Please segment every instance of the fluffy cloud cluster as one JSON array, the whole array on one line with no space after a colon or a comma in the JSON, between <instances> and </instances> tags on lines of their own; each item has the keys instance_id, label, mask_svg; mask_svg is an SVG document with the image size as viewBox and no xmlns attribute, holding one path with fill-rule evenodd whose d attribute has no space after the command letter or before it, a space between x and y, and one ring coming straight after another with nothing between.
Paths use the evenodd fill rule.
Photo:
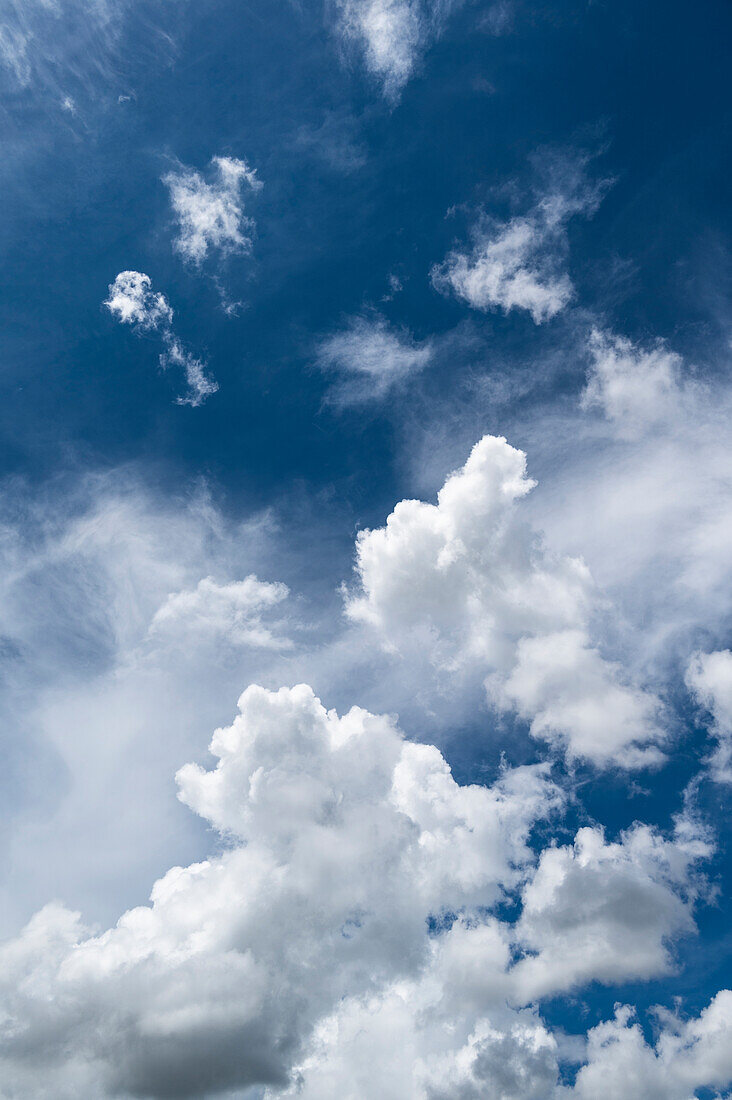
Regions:
<instances>
[{"instance_id":1,"label":"fluffy cloud cluster","mask_svg":"<svg viewBox=\"0 0 732 1100\"><path fill-rule=\"evenodd\" d=\"M456 248L432 272L433 285L443 293L451 293L476 310L500 309L507 313L514 309L525 309L537 325L549 320L567 306L574 293L570 277L563 268L567 249L566 224L574 215L593 213L601 199L605 184L589 185L582 176L584 160L552 170L557 179L557 186L546 194L527 215L501 223L482 215L472 230L472 249Z\"/></svg>"},{"instance_id":2,"label":"fluffy cloud cluster","mask_svg":"<svg viewBox=\"0 0 732 1100\"><path fill-rule=\"evenodd\" d=\"M218 251L223 255L238 251L245 252L251 250L254 222L244 213L242 191L245 186L254 191L261 189L262 185L255 173L244 161L229 157L216 156L211 160L209 182L196 170L182 166L164 175L163 182L169 189L172 208L178 222L179 233L174 246L186 260L198 265L202 263L210 251Z\"/></svg>"},{"instance_id":3,"label":"fluffy cloud cluster","mask_svg":"<svg viewBox=\"0 0 732 1100\"><path fill-rule=\"evenodd\" d=\"M339 377L333 389L332 400L339 405L353 404L383 396L391 388L411 375L424 369L432 359L433 347L430 342L418 343L406 332L391 328L382 316L358 317L352 319L343 331L337 332L321 342L318 351L318 363L324 371L338 373Z\"/></svg>"},{"instance_id":4,"label":"fluffy cloud cluster","mask_svg":"<svg viewBox=\"0 0 732 1100\"><path fill-rule=\"evenodd\" d=\"M717 782L732 783L732 653L729 649L705 654L694 655L687 671L687 684L695 694L700 704L711 713L713 720L713 732L717 739L718 745L709 762L711 773Z\"/></svg>"},{"instance_id":5,"label":"fluffy cloud cluster","mask_svg":"<svg viewBox=\"0 0 732 1100\"><path fill-rule=\"evenodd\" d=\"M356 566L360 587L347 598L348 615L376 629L384 645L405 655L429 653L434 664L447 671L470 667L484 674L490 698L499 706L515 708L529 723L532 735L564 745L569 756L632 767L657 761L663 735L658 720L658 699L628 682L619 665L605 658L591 639L591 620L599 601L586 565L579 559L552 555L520 516L520 502L535 484L526 475L526 456L501 438L486 436L476 444L465 465L447 479L434 504L408 499L397 504L383 528L359 532Z\"/></svg>"},{"instance_id":6,"label":"fluffy cloud cluster","mask_svg":"<svg viewBox=\"0 0 732 1100\"><path fill-rule=\"evenodd\" d=\"M598 830L582 829L573 847L549 849L535 869L527 842L533 824L562 804L542 764L505 770L492 786L458 786L436 747L406 742L392 721L355 708L341 718L303 685L275 692L249 687L233 725L216 731L210 747L218 762L212 771L190 764L178 771L179 797L213 826L227 843L222 854L185 868L174 867L152 888L151 905L129 910L109 931L94 935L61 905L48 905L0 953L0 1063L5 1096L204 1096L264 1084L270 1095L412 1097L473 1096L497 1073L508 1097L551 1096L557 1078L558 1044L529 1001L593 979L611 981L665 970L665 940L689 928L693 883L690 867L706 851L701 840L665 839L642 827L609 845ZM514 926L490 914L494 905L521 888L524 914Z\"/></svg>"},{"instance_id":7,"label":"fluffy cloud cluster","mask_svg":"<svg viewBox=\"0 0 732 1100\"><path fill-rule=\"evenodd\" d=\"M522 914L513 934L526 953L512 971L520 1001L535 1000L562 990L569 991L594 980L607 983L646 978L669 971L673 963L667 947L677 935L694 930L690 908L699 888L693 873L694 864L711 853L707 839L693 823L681 818L675 839L667 841L647 826L637 825L616 842L607 844L600 828L580 828L573 846L545 849L535 873L522 892Z\"/></svg>"},{"instance_id":8,"label":"fluffy cloud cluster","mask_svg":"<svg viewBox=\"0 0 732 1100\"><path fill-rule=\"evenodd\" d=\"M687 1100L701 1089L725 1089L732 1076L732 991L724 990L717 994L698 1018L684 1021L668 1013L659 1014L662 1029L654 1049L647 1043L639 1025L633 1021L633 1010L624 1005L617 1010L614 1020L599 1025L588 1032L587 1063L580 1069L573 1089L561 1090L559 1094L590 1100L600 1097L606 1100Z\"/></svg>"},{"instance_id":9,"label":"fluffy cloud cluster","mask_svg":"<svg viewBox=\"0 0 732 1100\"><path fill-rule=\"evenodd\" d=\"M448 15L462 4L462 0L338 0L341 34L358 43L363 50L366 65L381 83L386 97L395 101L412 74L421 54L432 40L439 35Z\"/></svg>"},{"instance_id":10,"label":"fluffy cloud cluster","mask_svg":"<svg viewBox=\"0 0 732 1100\"><path fill-rule=\"evenodd\" d=\"M58 1096L79 1095L76 1060L85 1063L82 1087L146 1096L201 1095L223 1088L265 1082L286 1084L290 1065L318 1018L334 1010L344 996L365 995L399 976L411 977L423 968L432 949L426 918L447 908L493 904L518 881L529 856L526 841L532 823L557 801L540 765L509 772L492 788L457 786L437 749L405 742L390 721L355 709L342 718L325 710L307 687L271 693L252 687L242 696L238 720L215 734L211 749L220 761L214 772L187 765L178 774L180 797L233 842L229 850L212 861L172 870L153 887L152 906L132 910L104 935L87 937L74 915L54 905L41 912L17 940L3 948L1 1053L4 1080L21 1093L23 1078L53 1076Z\"/></svg>"},{"instance_id":11,"label":"fluffy cloud cluster","mask_svg":"<svg viewBox=\"0 0 732 1100\"><path fill-rule=\"evenodd\" d=\"M188 389L187 393L177 399L179 404L187 404L195 407L201 405L206 398L218 390L218 384L206 373L205 364L185 349L172 330L173 310L163 293L153 291L150 276L134 271L125 271L118 274L114 282L109 287L109 296L103 304L122 323L129 324L139 333L158 332L165 348L159 359L162 367L174 366L183 369Z\"/></svg>"}]
</instances>

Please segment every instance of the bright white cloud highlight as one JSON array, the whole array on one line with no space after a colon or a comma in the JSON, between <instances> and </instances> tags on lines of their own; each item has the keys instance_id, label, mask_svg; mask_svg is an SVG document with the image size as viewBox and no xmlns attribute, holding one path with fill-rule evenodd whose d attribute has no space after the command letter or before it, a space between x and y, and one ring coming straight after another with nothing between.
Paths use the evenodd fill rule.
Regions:
<instances>
[{"instance_id":1,"label":"bright white cloud highlight","mask_svg":"<svg viewBox=\"0 0 732 1100\"><path fill-rule=\"evenodd\" d=\"M628 682L619 666L605 659L591 640L591 620L600 603L587 568L580 559L553 555L521 517L520 502L535 485L526 475L526 456L501 438L486 436L476 444L464 467L452 474L438 493L436 504L407 499L398 503L382 528L359 532L355 553L359 588L347 597L348 616L375 629L384 646L407 657L429 654L434 665L448 672L470 667L484 674L490 698L500 706L515 707L530 723L532 735L564 746L570 757L583 757L597 764L633 767L657 761L663 733L658 720L658 699Z\"/></svg>"},{"instance_id":2,"label":"bright white cloud highlight","mask_svg":"<svg viewBox=\"0 0 732 1100\"><path fill-rule=\"evenodd\" d=\"M670 939L694 928L689 911L697 892L694 865L709 849L687 821L671 841L640 825L610 844L598 829L581 829L573 845L545 850L536 868L527 842L533 824L561 807L563 799L541 764L504 770L493 786L458 786L437 747L406 741L391 719L354 708L342 717L325 709L306 684L273 692L252 685L243 693L234 723L215 732L210 748L217 762L212 770L191 763L178 771L179 798L220 833L219 854L187 867L174 867L154 884L149 905L131 909L101 935L83 926L78 915L55 903L38 912L18 937L0 948L0 1065L4 1087L16 1098L211 1096L266 1085L266 1096L359 1096L359 1100L475 1098L500 1083L503 1096L539 1100L571 1095L557 1084L563 1045L527 1003L596 979L607 982L666 972ZM646 1058L650 1067L672 1050L671 1081L721 1082L726 1074L724 993L705 1014L677 1030L707 1047L688 1069L670 1032ZM585 1096L601 1051L592 1032L576 1095ZM499 921L490 909L518 891L522 909L518 922Z\"/></svg>"},{"instance_id":3,"label":"bright white cloud highlight","mask_svg":"<svg viewBox=\"0 0 732 1100\"><path fill-rule=\"evenodd\" d=\"M109 296L103 304L121 323L129 324L138 333L158 332L165 348L160 357L160 363L163 368L173 366L181 368L184 372L188 389L186 394L177 399L178 403L198 407L219 388L217 382L206 374L205 364L185 349L172 329L173 311L163 293L153 291L150 276L134 271L120 272L109 288Z\"/></svg>"},{"instance_id":4,"label":"bright white cloud highlight","mask_svg":"<svg viewBox=\"0 0 732 1100\"><path fill-rule=\"evenodd\" d=\"M357 317L352 319L343 331L337 332L320 343L318 350L318 362L322 370L339 376L332 390L331 399L335 404L344 405L358 403L381 397L400 382L424 369L432 360L434 349L430 341L419 344L405 331L390 327L384 318L378 315L373 317Z\"/></svg>"},{"instance_id":5,"label":"bright white cloud highlight","mask_svg":"<svg viewBox=\"0 0 732 1100\"><path fill-rule=\"evenodd\" d=\"M174 246L186 260L199 266L213 250L225 255L234 252L247 252L251 250L254 221L245 214L242 196L243 189L258 191L262 186L254 171L244 161L229 157L217 156L211 159L208 181L197 170L182 166L166 174L162 180L169 190L172 208L178 223L179 233Z\"/></svg>"}]
</instances>

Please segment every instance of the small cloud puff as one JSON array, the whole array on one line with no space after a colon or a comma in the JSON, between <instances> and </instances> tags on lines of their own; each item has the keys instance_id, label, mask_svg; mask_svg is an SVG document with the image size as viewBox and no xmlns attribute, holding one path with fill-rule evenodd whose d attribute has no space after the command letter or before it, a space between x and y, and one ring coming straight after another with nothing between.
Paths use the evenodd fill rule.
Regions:
<instances>
[{"instance_id":1,"label":"small cloud puff","mask_svg":"<svg viewBox=\"0 0 732 1100\"><path fill-rule=\"evenodd\" d=\"M575 215L593 213L599 203L607 181L594 185L588 184L583 175L587 157L565 158L544 153L545 163L541 170L550 177L550 187L529 213L502 223L482 214L472 231L473 244L471 249L457 248L450 252L443 262L432 269L432 282L436 289L445 294L451 293L477 310L501 309L505 314L516 308L527 311L536 325L549 321L568 305L574 294L573 284L563 266L567 250L566 223Z\"/></svg>"},{"instance_id":2,"label":"small cloud puff","mask_svg":"<svg viewBox=\"0 0 732 1100\"><path fill-rule=\"evenodd\" d=\"M164 369L172 365L183 369L188 389L186 394L177 398L177 403L190 405L194 407L200 406L206 398L218 390L218 384L205 373L205 365L184 348L172 329L173 310L163 293L153 291L150 276L134 271L125 271L120 273L109 287L109 295L103 304L121 323L129 324L137 333L158 332L164 345L159 362Z\"/></svg>"},{"instance_id":3,"label":"small cloud puff","mask_svg":"<svg viewBox=\"0 0 732 1100\"><path fill-rule=\"evenodd\" d=\"M109 285L109 296L103 304L122 323L129 324L141 331L149 331L169 328L173 319L173 311L164 295L158 292L153 292L151 280L148 275L135 271L124 271L118 274L113 284Z\"/></svg>"},{"instance_id":4,"label":"small cloud puff","mask_svg":"<svg viewBox=\"0 0 732 1100\"><path fill-rule=\"evenodd\" d=\"M394 103L411 76L422 52L441 33L446 19L451 12L462 5L463 0L338 0L340 32L344 37L357 43L362 49L367 67L381 83L385 97Z\"/></svg>"},{"instance_id":5,"label":"small cloud puff","mask_svg":"<svg viewBox=\"0 0 732 1100\"><path fill-rule=\"evenodd\" d=\"M163 176L163 182L169 189L172 207L178 222L179 234L175 242L175 248L185 259L199 266L211 251L217 250L224 256L233 252L248 252L251 248L255 221L245 215L241 195L244 185L255 192L263 186L253 170L243 161L234 158L216 156L210 161L210 183L196 170L183 166Z\"/></svg>"},{"instance_id":6,"label":"small cloud puff","mask_svg":"<svg viewBox=\"0 0 732 1100\"><path fill-rule=\"evenodd\" d=\"M404 330L391 327L381 315L369 316L360 316L351 319L344 330L333 334L321 342L317 355L320 369L340 375L331 393L331 402L340 405L354 404L381 397L396 385L427 366L435 353L431 341L418 343Z\"/></svg>"},{"instance_id":7,"label":"small cloud puff","mask_svg":"<svg viewBox=\"0 0 732 1100\"><path fill-rule=\"evenodd\" d=\"M289 593L287 586L280 583L262 582L253 574L242 580L219 585L211 576L203 578L194 590L185 590L170 594L154 615L149 632L150 637L189 641L192 635L216 638L221 637L234 644L275 649L287 648L292 644L262 621L262 613L276 606L286 599Z\"/></svg>"}]
</instances>

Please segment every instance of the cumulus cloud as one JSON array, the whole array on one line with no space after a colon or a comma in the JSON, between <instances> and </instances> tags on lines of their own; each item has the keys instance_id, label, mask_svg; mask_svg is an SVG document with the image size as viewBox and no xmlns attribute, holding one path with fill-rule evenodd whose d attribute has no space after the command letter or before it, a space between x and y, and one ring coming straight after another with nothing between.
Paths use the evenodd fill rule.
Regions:
<instances>
[{"instance_id":1,"label":"cumulus cloud","mask_svg":"<svg viewBox=\"0 0 732 1100\"><path fill-rule=\"evenodd\" d=\"M392 101L396 100L412 74L424 50L441 33L446 18L461 5L462 0L338 0L340 31L344 37L357 43L362 50L367 67L381 83L385 96Z\"/></svg>"},{"instance_id":2,"label":"cumulus cloud","mask_svg":"<svg viewBox=\"0 0 732 1100\"><path fill-rule=\"evenodd\" d=\"M686 678L687 684L694 693L699 703L711 713L713 720L713 732L718 742L717 747L709 761L710 772L717 782L732 783L732 653L729 649L706 654L698 653L692 659L689 665Z\"/></svg>"},{"instance_id":3,"label":"cumulus cloud","mask_svg":"<svg viewBox=\"0 0 732 1100\"><path fill-rule=\"evenodd\" d=\"M606 843L601 828L581 828L572 846L545 849L533 876L522 892L523 911L515 930L516 939L528 953L517 964L513 972L520 1001L534 1000L596 980L607 983L646 978L667 972L673 963L667 945L680 934L695 929L689 906L698 894L693 872L694 864L711 853L708 842L698 829L682 829L679 838L668 841L646 826L637 825L614 843Z\"/></svg>"},{"instance_id":4,"label":"cumulus cloud","mask_svg":"<svg viewBox=\"0 0 732 1100\"><path fill-rule=\"evenodd\" d=\"M639 349L627 339L594 328L587 342L591 363L581 405L586 409L598 408L622 435L632 437L648 427L672 420L680 413L685 396L682 384L682 361L680 356L669 350L661 341L648 350Z\"/></svg>"},{"instance_id":5,"label":"cumulus cloud","mask_svg":"<svg viewBox=\"0 0 732 1100\"><path fill-rule=\"evenodd\" d=\"M380 997L346 1001L317 1027L306 1058L296 1068L296 1082L289 1090L267 1089L265 1097L290 1096L318 1100L325 1096L358 1096L367 1100L411 1096L421 1100L481 1100L488 1096L508 1100L650 1100L688 1100L703 1088L724 1088L732 1076L729 1048L732 1025L732 991L722 990L697 1018L685 1020L658 1009L658 1037L654 1047L647 1043L630 1007L618 1007L615 1018L590 1030L586 1042L551 1032L535 1009L512 1010L501 1002L500 949L487 950L490 932L482 927L483 951L479 953L475 934L475 955L463 959L464 969L454 970L445 986L446 971L436 959L429 981L396 984ZM443 960L456 964L467 937L466 929L455 926L442 942ZM452 994L470 999L481 989L481 1008L472 1001L466 1014L445 1014ZM560 1066L570 1066L581 1063L574 1086L560 1084ZM469 974L470 963L480 971Z\"/></svg>"},{"instance_id":6,"label":"cumulus cloud","mask_svg":"<svg viewBox=\"0 0 732 1100\"><path fill-rule=\"evenodd\" d=\"M180 229L174 246L184 259L199 266L213 250L224 256L233 252L247 252L251 250L254 221L244 213L242 192L245 187L254 191L261 189L262 183L246 162L235 158L217 156L211 159L208 181L197 170L182 166L163 176L163 182L169 189L171 204Z\"/></svg>"},{"instance_id":7,"label":"cumulus cloud","mask_svg":"<svg viewBox=\"0 0 732 1100\"><path fill-rule=\"evenodd\" d=\"M138 333L158 332L165 348L159 357L162 368L173 366L183 369L188 389L186 394L177 399L178 403L197 407L218 390L217 382L206 374L205 364L185 349L172 329L173 310L163 293L153 291L150 276L134 271L125 271L118 274L114 282L109 287L109 296L102 304L122 323L129 324Z\"/></svg>"},{"instance_id":8,"label":"cumulus cloud","mask_svg":"<svg viewBox=\"0 0 732 1100\"><path fill-rule=\"evenodd\" d=\"M732 1076L732 991L724 990L717 994L696 1019L683 1020L668 1013L661 1014L662 1028L654 1048L648 1044L638 1023L633 1021L633 1010L627 1006L618 1007L613 1020L600 1024L588 1033L587 1062L579 1071L574 1088L561 1091L560 1096L576 1097L580 1100L657 1100L687 1100L701 1089L725 1089Z\"/></svg>"},{"instance_id":9,"label":"cumulus cloud","mask_svg":"<svg viewBox=\"0 0 732 1100\"><path fill-rule=\"evenodd\" d=\"M567 306L575 293L570 278L564 267L567 250L566 225L573 216L593 213L599 204L607 182L591 185L582 176L587 158L572 162L554 157L548 162L553 185L528 214L501 222L482 214L472 230L472 249L456 248L431 273L433 285L442 293L453 294L473 308L481 310L501 309L505 314L517 308L527 311L537 325L547 322Z\"/></svg>"},{"instance_id":10,"label":"cumulus cloud","mask_svg":"<svg viewBox=\"0 0 732 1100\"><path fill-rule=\"evenodd\" d=\"M504 769L492 786L458 785L438 748L405 740L393 720L355 707L343 716L325 709L306 684L273 692L252 685L242 694L234 723L215 732L210 748L217 766L185 765L177 774L179 797L219 833L218 854L186 867L174 866L153 886L149 904L129 910L107 932L95 932L59 903L47 905L0 952L0 1063L4 1086L15 1097L205 1097L264 1086L266 1096L448 1099L480 1097L500 1086L502 1097L541 1100L568 1095L558 1083L564 1042L547 1027L533 1001L593 980L614 981L660 973L668 968L667 940L693 927L689 911L696 888L691 867L708 849L687 827L670 840L641 825L609 844L598 829L581 829L573 846L546 849L535 868L529 840L533 824L561 808L563 800L543 764ZM685 1080L722 1081L724 1026L714 1007L678 1031L705 1042L704 1076ZM601 1051L592 1032L576 1095L585 1096ZM499 919L492 910L517 892L522 913L516 923ZM670 1027L656 1049L677 1051Z\"/></svg>"},{"instance_id":11,"label":"cumulus cloud","mask_svg":"<svg viewBox=\"0 0 732 1100\"><path fill-rule=\"evenodd\" d=\"M357 589L347 596L348 616L374 629L386 647L405 656L429 654L434 665L448 672L471 667L485 676L489 695L499 706L514 707L530 722L533 735L565 746L569 757L582 757L600 765L640 766L661 759L657 743L663 739L657 698L631 684L618 665L606 659L591 641L591 619L600 602L587 567L580 559L553 555L520 516L520 502L536 484L526 476L526 456L501 438L486 436L475 445L465 465L448 478L433 504L410 499L398 503L382 528L359 532L356 549Z\"/></svg>"},{"instance_id":12,"label":"cumulus cloud","mask_svg":"<svg viewBox=\"0 0 732 1100\"><path fill-rule=\"evenodd\" d=\"M322 370L339 376L332 390L331 399L335 404L344 405L358 403L381 397L391 389L410 376L424 369L433 358L434 349L430 340L419 344L406 331L390 327L382 316L353 317L344 330L334 333L321 342L317 351L318 362Z\"/></svg>"},{"instance_id":13,"label":"cumulus cloud","mask_svg":"<svg viewBox=\"0 0 732 1100\"><path fill-rule=\"evenodd\" d=\"M41 911L19 937L3 948L0 990L4 1023L0 1040L3 1077L21 1095L34 1095L32 1082L53 1075L58 1096L72 1096L80 1081L96 1095L196 1096L257 1083L282 1087L317 1022L337 1009L346 997L368 996L399 979L417 979L435 951L428 918L448 910L492 906L519 881L530 856L526 841L534 821L557 805L558 796L541 765L506 771L493 787L458 786L437 748L406 742L391 721L355 708L342 717L325 710L309 688L302 686L273 693L252 686L243 694L235 723L216 732L210 748L219 761L212 772L191 764L178 771L180 797L230 841L223 854L187 868L175 867L154 885L150 906L129 910L108 932L91 936L75 915L56 905ZM473 933L478 957L508 959L499 929L462 924L448 935L448 968L476 954L462 941Z\"/></svg>"}]
</instances>

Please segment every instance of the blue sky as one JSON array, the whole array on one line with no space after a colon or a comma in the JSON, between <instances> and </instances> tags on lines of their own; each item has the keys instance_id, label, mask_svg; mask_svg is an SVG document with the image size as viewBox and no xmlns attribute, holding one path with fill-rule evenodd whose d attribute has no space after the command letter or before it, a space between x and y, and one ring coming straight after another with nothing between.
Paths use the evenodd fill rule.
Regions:
<instances>
[{"instance_id":1,"label":"blue sky","mask_svg":"<svg viewBox=\"0 0 732 1100\"><path fill-rule=\"evenodd\" d=\"M728 5L578 0L289 0L192 4L127 0L7 0L0 23L2 401L0 405L3 735L0 1005L0 1097L411 1097L427 1100L726 1096L732 1079L728 852L732 730L730 339Z\"/></svg>"}]
</instances>

